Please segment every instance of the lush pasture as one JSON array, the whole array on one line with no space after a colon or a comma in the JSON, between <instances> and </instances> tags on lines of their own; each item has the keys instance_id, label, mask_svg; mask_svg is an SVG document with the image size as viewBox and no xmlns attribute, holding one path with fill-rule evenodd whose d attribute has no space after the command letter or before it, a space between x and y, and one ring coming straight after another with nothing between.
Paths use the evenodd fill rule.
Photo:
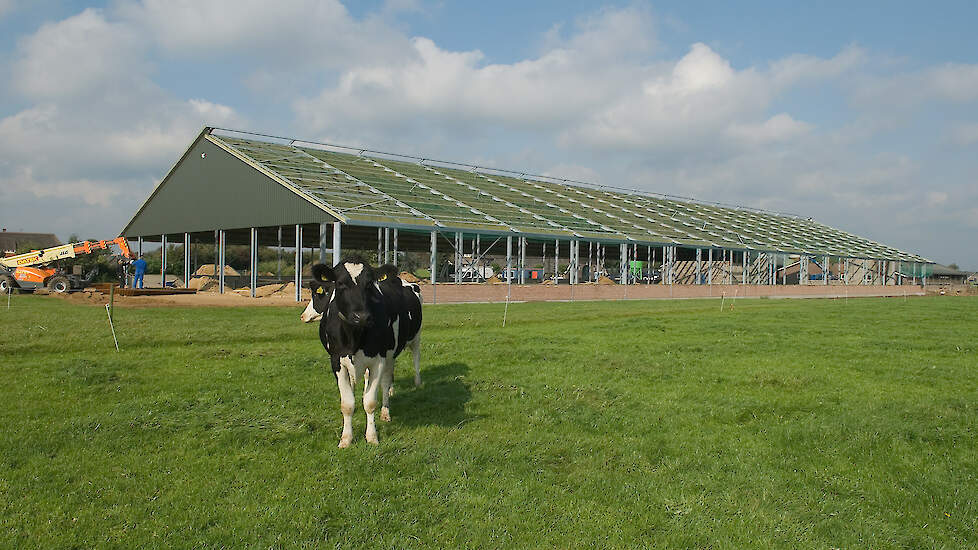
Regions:
<instances>
[{"instance_id":1,"label":"lush pasture","mask_svg":"<svg viewBox=\"0 0 978 550\"><path fill-rule=\"evenodd\" d=\"M14 296L12 310L0 309L0 547L459 547L960 548L978 545L978 299L743 300L721 314L718 301L512 304L505 329L500 305L447 305L426 308L421 390L413 387L409 357L399 360L391 424L379 423L380 446L363 441L364 418L358 402L353 447L336 449L341 427L337 392L313 325L298 324L299 308L201 309L116 309L122 354L113 350L103 309L39 297Z\"/></svg>"}]
</instances>

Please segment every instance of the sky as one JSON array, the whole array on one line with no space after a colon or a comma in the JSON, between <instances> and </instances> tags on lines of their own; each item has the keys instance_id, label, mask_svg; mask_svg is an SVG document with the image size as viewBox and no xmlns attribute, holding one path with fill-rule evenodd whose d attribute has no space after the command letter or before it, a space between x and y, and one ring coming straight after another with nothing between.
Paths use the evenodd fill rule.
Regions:
<instances>
[{"instance_id":1,"label":"sky","mask_svg":"<svg viewBox=\"0 0 978 550\"><path fill-rule=\"evenodd\" d=\"M287 0L272 3L255 0L117 0L100 3L0 0L0 225L10 230L105 238L116 236L203 126L219 126L482 165L797 214L947 264L978 271L978 61L978 3L852 2L470 2Z\"/></svg>"}]
</instances>

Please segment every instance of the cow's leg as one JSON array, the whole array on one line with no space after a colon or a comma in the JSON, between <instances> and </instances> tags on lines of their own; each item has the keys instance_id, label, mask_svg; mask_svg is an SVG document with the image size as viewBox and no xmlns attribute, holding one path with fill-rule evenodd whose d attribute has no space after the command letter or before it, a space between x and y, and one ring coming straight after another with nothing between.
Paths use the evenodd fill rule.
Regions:
<instances>
[{"instance_id":1,"label":"cow's leg","mask_svg":"<svg viewBox=\"0 0 978 550\"><path fill-rule=\"evenodd\" d=\"M412 350L413 360L415 375L415 383L416 387L420 387L423 384L420 376L420 350L421 344L420 340L421 336L419 332L409 344Z\"/></svg>"},{"instance_id":2,"label":"cow's leg","mask_svg":"<svg viewBox=\"0 0 978 550\"><path fill-rule=\"evenodd\" d=\"M384 378L385 364L384 357L377 357L376 362L370 368L370 376L368 381L365 381L365 387L363 400L363 404L366 415L367 424L365 436L369 443L377 444L378 441L374 417L374 413L377 403L377 388L380 382Z\"/></svg>"},{"instance_id":3,"label":"cow's leg","mask_svg":"<svg viewBox=\"0 0 978 550\"><path fill-rule=\"evenodd\" d=\"M381 385L382 405L380 419L385 422L390 422L389 401L393 394L393 381L394 363L395 359L391 353L385 359L385 363L383 377L380 381Z\"/></svg>"},{"instance_id":4,"label":"cow's leg","mask_svg":"<svg viewBox=\"0 0 978 550\"><path fill-rule=\"evenodd\" d=\"M341 407L341 411L343 415L343 429L340 441L338 447L345 448L351 444L353 435L352 426L352 417L355 407L355 400L353 387L356 377L355 368L350 358L345 356L345 357L333 359L339 363L339 369L337 373L337 382L340 394Z\"/></svg>"}]
</instances>

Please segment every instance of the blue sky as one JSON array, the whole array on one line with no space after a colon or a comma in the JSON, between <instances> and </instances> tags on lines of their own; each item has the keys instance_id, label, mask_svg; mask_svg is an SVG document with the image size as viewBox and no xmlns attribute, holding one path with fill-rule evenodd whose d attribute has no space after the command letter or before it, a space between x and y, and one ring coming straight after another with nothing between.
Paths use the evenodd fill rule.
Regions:
<instances>
[{"instance_id":1,"label":"blue sky","mask_svg":"<svg viewBox=\"0 0 978 550\"><path fill-rule=\"evenodd\" d=\"M151 0L98 3L0 0L0 217L7 229L115 236L202 125L214 124L563 176L647 190L798 213L936 260L978 270L978 153L978 42L972 28L978 12L976 3L945 2L936 7L917 3L653 2L429 2L394 0L341 4L331 0L293 0L271 4L252 0L200 2Z\"/></svg>"}]
</instances>

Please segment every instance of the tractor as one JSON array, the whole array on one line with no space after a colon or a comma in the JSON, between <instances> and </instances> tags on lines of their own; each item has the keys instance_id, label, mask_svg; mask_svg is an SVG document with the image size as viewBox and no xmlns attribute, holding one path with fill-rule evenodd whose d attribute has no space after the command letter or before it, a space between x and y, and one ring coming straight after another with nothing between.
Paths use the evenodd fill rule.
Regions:
<instances>
[{"instance_id":1,"label":"tractor","mask_svg":"<svg viewBox=\"0 0 978 550\"><path fill-rule=\"evenodd\" d=\"M121 257L130 260L134 258L125 238L120 237L113 240L89 241L78 242L12 256L0 258L0 295L9 293L14 290L31 291L41 288L45 288L54 293L63 293L83 288L89 284L98 273L97 268L84 275L66 273L60 266L60 261L101 250L109 249L113 244L119 247Z\"/></svg>"}]
</instances>

